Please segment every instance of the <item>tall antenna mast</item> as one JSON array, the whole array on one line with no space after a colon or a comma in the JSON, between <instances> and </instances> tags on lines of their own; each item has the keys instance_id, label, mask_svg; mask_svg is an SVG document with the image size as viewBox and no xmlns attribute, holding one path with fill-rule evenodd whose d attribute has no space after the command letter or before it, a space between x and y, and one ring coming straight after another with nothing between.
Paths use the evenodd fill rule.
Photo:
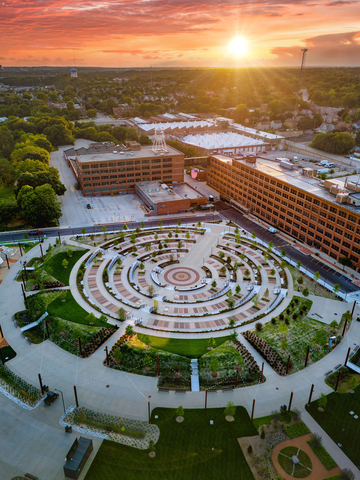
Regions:
<instances>
[{"instance_id":1,"label":"tall antenna mast","mask_svg":"<svg viewBox=\"0 0 360 480\"><path fill-rule=\"evenodd\" d=\"M152 151L157 154L158 153L166 153L168 152L168 148L166 142L165 143L165 138L163 130L160 128L155 128L153 140L153 146Z\"/></svg>"},{"instance_id":2,"label":"tall antenna mast","mask_svg":"<svg viewBox=\"0 0 360 480\"><path fill-rule=\"evenodd\" d=\"M150 67L151 71L151 82L150 82L152 85L152 66Z\"/></svg>"},{"instance_id":3,"label":"tall antenna mast","mask_svg":"<svg viewBox=\"0 0 360 480\"><path fill-rule=\"evenodd\" d=\"M303 75L305 67L306 53L308 52L308 48L302 48L301 51L303 52L302 59L300 75L299 84L299 89L300 91Z\"/></svg>"}]
</instances>

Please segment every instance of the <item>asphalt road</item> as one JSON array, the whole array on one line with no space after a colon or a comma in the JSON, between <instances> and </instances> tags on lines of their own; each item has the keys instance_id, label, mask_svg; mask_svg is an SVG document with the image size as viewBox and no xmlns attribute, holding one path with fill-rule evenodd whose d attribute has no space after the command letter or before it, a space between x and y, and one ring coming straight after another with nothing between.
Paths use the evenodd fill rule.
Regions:
<instances>
[{"instance_id":1,"label":"asphalt road","mask_svg":"<svg viewBox=\"0 0 360 480\"><path fill-rule=\"evenodd\" d=\"M296 262L300 260L302 265L309 273L313 274L318 270L320 274L320 278L328 283L331 290L335 284L339 284L341 291L347 293L359 290L359 287L353 284L347 277L323 262L319 259L304 254L280 237L267 231L268 230L250 220L242 214L225 203L221 201L216 203L217 210L226 218L236 223L241 227L250 232L255 232L258 238L268 243L272 241L275 248L277 248L279 254L285 249L287 257Z\"/></svg>"},{"instance_id":2,"label":"asphalt road","mask_svg":"<svg viewBox=\"0 0 360 480\"><path fill-rule=\"evenodd\" d=\"M216 212L214 213L208 213L205 217L204 215L191 217L175 217L170 218L164 217L162 220L162 226L174 225L179 218L183 225L191 225L195 224L199 221L212 221L223 220ZM141 228L141 221L133 222L121 222L112 224L107 223L105 224L95 225L90 227L86 226L85 228L87 234L102 232L102 227L105 226L108 232L116 230L121 230L124 224L126 223L129 228L132 229L139 227ZM41 236L54 237L58 237L58 232L62 235L76 235L82 233L82 227L71 228L71 227L64 228L58 227L60 228L40 228L39 231ZM19 241L24 240L24 236L23 232L0 232L0 242L13 241ZM144 222L146 227L158 227L158 219ZM34 232L34 234L29 235L29 239L37 239L36 229L27 232Z\"/></svg>"}]
</instances>

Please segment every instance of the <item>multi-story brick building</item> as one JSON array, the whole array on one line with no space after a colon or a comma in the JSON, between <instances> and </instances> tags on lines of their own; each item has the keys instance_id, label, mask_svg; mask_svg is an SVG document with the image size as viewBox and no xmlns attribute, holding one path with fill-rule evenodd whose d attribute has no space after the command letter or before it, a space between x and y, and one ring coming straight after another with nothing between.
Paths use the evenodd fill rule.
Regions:
<instances>
[{"instance_id":1,"label":"multi-story brick building","mask_svg":"<svg viewBox=\"0 0 360 480\"><path fill-rule=\"evenodd\" d=\"M251 159L237 160L219 155L214 155L209 158L208 175L208 185L219 191L222 197L238 204L242 209L250 211L260 218L302 241L320 249L325 253L337 260L341 257L350 257L356 270L360 268L360 209L359 188L356 183L352 183L351 179L340 185L341 179L334 182L321 182L315 178L304 176L300 168L290 170L281 167L278 163L267 160Z\"/></svg>"},{"instance_id":2,"label":"multi-story brick building","mask_svg":"<svg viewBox=\"0 0 360 480\"><path fill-rule=\"evenodd\" d=\"M165 183L178 182L184 182L184 154L169 146L167 152L155 153L152 146L142 146L136 142L127 142L125 146L116 146L112 144L92 144L87 148L71 149L64 151L64 156L73 171L84 196L134 193L136 182L161 181Z\"/></svg>"}]
</instances>

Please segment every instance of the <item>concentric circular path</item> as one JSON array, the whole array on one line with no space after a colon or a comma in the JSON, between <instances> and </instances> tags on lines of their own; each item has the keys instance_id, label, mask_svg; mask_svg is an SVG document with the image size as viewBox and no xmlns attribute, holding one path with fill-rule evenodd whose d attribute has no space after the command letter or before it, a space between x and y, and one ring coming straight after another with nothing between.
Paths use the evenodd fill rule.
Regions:
<instances>
[{"instance_id":1,"label":"concentric circular path","mask_svg":"<svg viewBox=\"0 0 360 480\"><path fill-rule=\"evenodd\" d=\"M199 281L200 277L199 273L195 270L191 268L185 267L176 267L169 270L164 274L164 278L166 282L172 285L179 286L179 287L192 285Z\"/></svg>"}]
</instances>

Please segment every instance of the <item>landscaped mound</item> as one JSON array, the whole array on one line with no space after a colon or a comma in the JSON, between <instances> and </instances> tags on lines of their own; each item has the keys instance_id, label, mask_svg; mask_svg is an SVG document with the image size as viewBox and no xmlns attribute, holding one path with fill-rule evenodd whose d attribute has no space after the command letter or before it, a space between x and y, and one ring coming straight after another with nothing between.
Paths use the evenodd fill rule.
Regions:
<instances>
[{"instance_id":1,"label":"landscaped mound","mask_svg":"<svg viewBox=\"0 0 360 480\"><path fill-rule=\"evenodd\" d=\"M297 447L290 446L283 449L279 452L278 459L280 465L284 470L287 474L291 475L295 478L305 478L311 474L312 470L312 463L309 456L303 451Z\"/></svg>"}]
</instances>

